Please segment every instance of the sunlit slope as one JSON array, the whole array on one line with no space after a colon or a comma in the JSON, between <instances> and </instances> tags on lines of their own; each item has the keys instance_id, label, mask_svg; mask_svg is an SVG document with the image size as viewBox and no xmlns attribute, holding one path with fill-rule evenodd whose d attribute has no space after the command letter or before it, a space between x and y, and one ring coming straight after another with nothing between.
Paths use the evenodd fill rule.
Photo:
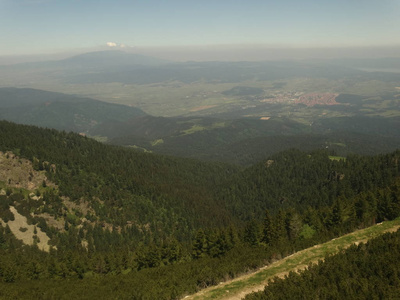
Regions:
<instances>
[{"instance_id":1,"label":"sunlit slope","mask_svg":"<svg viewBox=\"0 0 400 300\"><path fill-rule=\"evenodd\" d=\"M198 293L185 298L186 299L200 300L213 299L241 299L250 293L263 290L268 281L277 276L282 278L290 272L294 272L305 269L310 265L324 259L328 255L332 255L354 244L364 243L371 239L388 232L396 231L400 226L400 220L384 222L371 227L348 234L332 240L295 253L283 259L266 266L255 272L238 278L231 281L221 283L220 285L203 290Z\"/></svg>"}]
</instances>

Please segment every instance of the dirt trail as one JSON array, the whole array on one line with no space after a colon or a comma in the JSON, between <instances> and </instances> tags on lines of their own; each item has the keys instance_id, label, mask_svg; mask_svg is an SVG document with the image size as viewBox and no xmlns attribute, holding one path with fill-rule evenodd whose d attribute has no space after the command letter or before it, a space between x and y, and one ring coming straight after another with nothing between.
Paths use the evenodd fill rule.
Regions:
<instances>
[{"instance_id":1,"label":"dirt trail","mask_svg":"<svg viewBox=\"0 0 400 300\"><path fill-rule=\"evenodd\" d=\"M269 265L265 266L254 272L219 284L219 285L204 289L195 294L183 298L187 300L220 299L229 300L239 300L251 293L263 290L268 281L276 276L283 278L286 275L291 271L298 271L307 268L309 264L316 263L324 258L328 254L332 254L336 253L341 249L347 248L353 244L358 244L367 241L372 238L387 232L394 232L400 228L400 220L386 222L345 235L322 244L316 245L293 254Z\"/></svg>"}]
</instances>

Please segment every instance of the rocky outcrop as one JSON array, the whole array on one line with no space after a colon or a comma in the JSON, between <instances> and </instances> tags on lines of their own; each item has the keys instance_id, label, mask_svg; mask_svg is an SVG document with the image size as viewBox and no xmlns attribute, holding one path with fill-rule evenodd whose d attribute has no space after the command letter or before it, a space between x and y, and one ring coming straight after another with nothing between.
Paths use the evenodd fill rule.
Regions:
<instances>
[{"instance_id":1,"label":"rocky outcrop","mask_svg":"<svg viewBox=\"0 0 400 300\"><path fill-rule=\"evenodd\" d=\"M0 152L0 181L4 181L9 187L18 188L23 188L29 190L34 190L44 184L47 186L55 186L47 178L44 171L37 171L33 169L32 162L26 159L20 158L11 152Z\"/></svg>"}]
</instances>

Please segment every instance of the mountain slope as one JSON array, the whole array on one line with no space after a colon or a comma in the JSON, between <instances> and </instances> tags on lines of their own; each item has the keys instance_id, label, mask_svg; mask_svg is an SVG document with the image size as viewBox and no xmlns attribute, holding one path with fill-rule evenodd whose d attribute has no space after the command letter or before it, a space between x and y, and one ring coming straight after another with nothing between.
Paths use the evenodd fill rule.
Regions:
<instances>
[{"instance_id":1,"label":"mountain slope","mask_svg":"<svg viewBox=\"0 0 400 300\"><path fill-rule=\"evenodd\" d=\"M253 217L258 218L262 217L266 208L276 213L281 210L294 209L298 212L303 212L310 208L319 208L333 205L338 198L351 198L362 192L369 190L372 186L383 187L397 177L400 171L397 158L400 152L396 151L388 155L382 155L371 157L352 155L335 159L329 156L323 151L314 151L307 154L296 149L292 149L271 156L266 160L258 163L233 176L226 185L219 190L219 195L236 214L242 214L243 218ZM378 171L383 163L388 165L385 172Z\"/></svg>"},{"instance_id":2,"label":"mountain slope","mask_svg":"<svg viewBox=\"0 0 400 300\"><path fill-rule=\"evenodd\" d=\"M47 175L59 188L59 196L66 196L78 204L84 199L95 211L99 221L112 222L116 225L123 226L130 222L149 226L149 230L162 229L160 235L169 235L175 231L179 235L189 235L194 228L221 225L226 224L231 217L212 195L215 186L221 182L225 176L238 172L238 168L229 165L204 163L193 160L167 157L137 152L126 148L108 146L77 135L19 125L0 121L0 150L11 151L36 163L36 168L47 169ZM46 162L55 165L57 172L50 172L50 166ZM175 226L179 219L181 226ZM125 208L121 213L121 207Z\"/></svg>"},{"instance_id":3,"label":"mountain slope","mask_svg":"<svg viewBox=\"0 0 400 300\"><path fill-rule=\"evenodd\" d=\"M348 126L339 126L335 129L326 122L313 132L310 128L298 123L283 119L270 119L267 124L265 121L243 119L235 120L225 120L218 122L218 119L208 119L211 123L206 123L207 119L203 119L203 124L197 119L195 123L192 119L181 120L165 119L163 124L161 118L157 119L164 132L154 126L156 119L151 117L144 117L141 123L131 127L124 123L112 124L108 127L98 128L107 135L112 137L108 141L113 144L128 146L137 146L152 152L183 157L190 157L205 160L220 161L248 166L279 152L294 148L306 151L321 149L326 149L340 156L351 154L372 155L392 152L400 146L400 139L396 130L397 120L387 120L383 122L387 127L381 125L381 130L375 125L377 120L370 118L366 118L361 121L370 125L364 127L356 125L357 119L353 123L347 120ZM141 119L137 118L128 123L133 124L138 123ZM166 129L173 129L168 133ZM219 123L224 125L218 127ZM120 136L115 136L116 132ZM387 136L382 134L387 132Z\"/></svg>"},{"instance_id":4,"label":"mountain slope","mask_svg":"<svg viewBox=\"0 0 400 300\"><path fill-rule=\"evenodd\" d=\"M370 240L365 244L356 244L351 246L345 250L341 250L338 254L326 256L324 261L320 261L316 264L307 267L299 273L291 272L284 278L275 278L269 282L264 291L247 296L245 299L250 300L275 299L297 299L300 293L305 294L310 298L336 299L367 298L394 299L398 297L400 290L398 279L398 274L400 251L399 247L400 235L400 231L385 234Z\"/></svg>"},{"instance_id":5,"label":"mountain slope","mask_svg":"<svg viewBox=\"0 0 400 300\"><path fill-rule=\"evenodd\" d=\"M77 67L83 69L105 69L103 70L111 69L131 67L149 66L153 66L165 64L166 62L165 60L138 54L130 53L118 50L109 50L107 51L103 51L91 52L78 55L59 61L57 64L61 66L69 68L72 67Z\"/></svg>"},{"instance_id":6,"label":"mountain slope","mask_svg":"<svg viewBox=\"0 0 400 300\"><path fill-rule=\"evenodd\" d=\"M164 299L178 298L261 266L276 259L345 233L389 219L395 219L400 213L399 151L374 157L330 157L326 151L305 153L294 150L283 152L244 170L231 165L176 158L139 152L120 147L105 145L80 135L0 121L0 149L6 162L0 164L5 171L0 173L0 217L4 223L0 228L0 296L5 299L32 296L52 298L79 298ZM40 237L38 228L50 238L48 254L34 245ZM20 220L20 215L28 219L19 228L6 225L14 219ZM20 240L13 230L27 233L31 239Z\"/></svg>"},{"instance_id":7,"label":"mountain slope","mask_svg":"<svg viewBox=\"0 0 400 300\"><path fill-rule=\"evenodd\" d=\"M383 223L345 235L322 244L316 245L310 248L305 249L261 268L253 273L247 274L230 281L222 283L215 287L208 288L186 298L188 300L224 299L227 300L238 300L243 299L247 295L246 299L270 299L262 294L262 289L274 280L281 283L279 279L284 279L288 276L292 276L296 272L307 272L311 264L315 265L322 262L326 257L331 257L336 254L345 251L344 249L363 243L373 239L379 240L379 237L385 233L397 231L400 227L400 221L396 220ZM278 299L288 299L288 297L278 295L283 292L274 291L274 293ZM386 246L382 244L382 249Z\"/></svg>"},{"instance_id":8,"label":"mountain slope","mask_svg":"<svg viewBox=\"0 0 400 300\"><path fill-rule=\"evenodd\" d=\"M124 69L127 67L133 68L147 66L153 66L165 64L165 60L138 54L117 50L107 50L105 51L98 51L79 54L65 59L48 61L22 63L11 65L1 66L0 69L11 71L30 71L41 72L46 71L52 73L55 71L62 72L68 71L85 72L96 70L101 70L105 71L110 69L114 70L120 68Z\"/></svg>"},{"instance_id":9,"label":"mountain slope","mask_svg":"<svg viewBox=\"0 0 400 300\"><path fill-rule=\"evenodd\" d=\"M6 120L23 124L52 128L61 130L90 133L92 130L106 122L115 121L125 121L140 116L145 116L144 112L137 108L108 103L88 98L83 98L75 96L33 89L0 88L0 119Z\"/></svg>"}]
</instances>

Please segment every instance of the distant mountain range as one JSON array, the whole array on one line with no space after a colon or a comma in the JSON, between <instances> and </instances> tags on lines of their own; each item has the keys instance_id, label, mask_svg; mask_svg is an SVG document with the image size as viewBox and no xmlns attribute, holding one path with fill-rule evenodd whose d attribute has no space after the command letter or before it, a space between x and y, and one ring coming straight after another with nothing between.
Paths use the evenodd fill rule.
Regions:
<instances>
[{"instance_id":1,"label":"distant mountain range","mask_svg":"<svg viewBox=\"0 0 400 300\"><path fill-rule=\"evenodd\" d=\"M359 68L364 65L377 69L400 65L400 59L380 60L354 60L296 61L233 62L171 62L153 57L116 50L85 53L61 60L17 64L4 66L0 66L0 77L2 72L16 73L22 79L28 71L30 80L38 75L60 80L66 83L80 84L107 83L119 82L125 84L146 84L177 80L186 83L190 83L202 80L209 82L240 82L246 80L277 80L287 78L303 77L316 78L340 78L344 76L368 76Z\"/></svg>"},{"instance_id":2,"label":"distant mountain range","mask_svg":"<svg viewBox=\"0 0 400 300\"><path fill-rule=\"evenodd\" d=\"M152 66L164 64L168 62L164 60L160 59L139 54L129 53L123 51L115 50L110 51L102 51L86 53L68 58L58 62L68 65L77 65L84 68L99 68L103 67L128 66Z\"/></svg>"},{"instance_id":3,"label":"distant mountain range","mask_svg":"<svg viewBox=\"0 0 400 300\"><path fill-rule=\"evenodd\" d=\"M56 68L64 68L69 69L73 68L88 69L92 69L111 68L119 66L127 67L142 66L153 66L167 63L168 61L139 54L125 52L118 50L109 50L107 51L99 51L80 54L61 60L53 60L37 62L28 62L5 66L2 66L11 69L18 68L16 69L31 68L47 68L51 67Z\"/></svg>"}]
</instances>

